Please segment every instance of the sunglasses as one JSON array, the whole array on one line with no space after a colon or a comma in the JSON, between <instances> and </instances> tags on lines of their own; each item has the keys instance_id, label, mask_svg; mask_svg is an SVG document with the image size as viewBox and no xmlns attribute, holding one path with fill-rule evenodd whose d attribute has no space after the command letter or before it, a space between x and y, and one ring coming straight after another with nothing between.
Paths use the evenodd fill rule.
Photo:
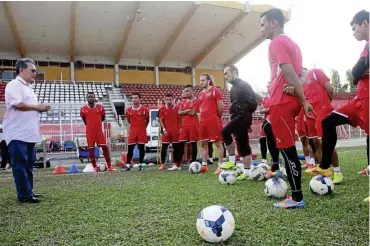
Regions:
<instances>
[{"instance_id":1,"label":"sunglasses","mask_svg":"<svg viewBox=\"0 0 370 246\"><path fill-rule=\"evenodd\" d=\"M32 70L26 69L27 70L34 74L37 74L38 70L37 72L37 69L30 69Z\"/></svg>"}]
</instances>

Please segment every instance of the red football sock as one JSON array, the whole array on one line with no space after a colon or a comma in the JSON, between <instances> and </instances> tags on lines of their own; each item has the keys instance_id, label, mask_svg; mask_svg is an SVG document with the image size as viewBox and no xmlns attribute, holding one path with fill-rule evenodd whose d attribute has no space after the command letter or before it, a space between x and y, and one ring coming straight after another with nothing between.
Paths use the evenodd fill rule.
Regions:
<instances>
[{"instance_id":1,"label":"red football sock","mask_svg":"<svg viewBox=\"0 0 370 246\"><path fill-rule=\"evenodd\" d=\"M89 148L89 156L93 167L95 168L97 167L96 163L95 154L95 148Z\"/></svg>"},{"instance_id":2,"label":"red football sock","mask_svg":"<svg viewBox=\"0 0 370 246\"><path fill-rule=\"evenodd\" d=\"M103 151L103 154L107 164L107 167L110 168L111 166L110 154L108 149L106 145L102 145L104 146L101 146Z\"/></svg>"}]
</instances>

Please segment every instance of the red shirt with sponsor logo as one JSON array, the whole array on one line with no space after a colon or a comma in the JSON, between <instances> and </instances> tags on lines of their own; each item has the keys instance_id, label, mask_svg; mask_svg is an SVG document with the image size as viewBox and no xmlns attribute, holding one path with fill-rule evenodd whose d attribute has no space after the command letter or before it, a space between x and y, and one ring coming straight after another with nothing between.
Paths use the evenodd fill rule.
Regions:
<instances>
[{"instance_id":1,"label":"red shirt with sponsor logo","mask_svg":"<svg viewBox=\"0 0 370 246\"><path fill-rule=\"evenodd\" d=\"M159 111L159 118L161 118L163 122L165 130L175 130L179 129L179 122L180 118L178 113L179 109L177 106L174 106L170 108L165 105L166 106L162 106Z\"/></svg>"},{"instance_id":2,"label":"red shirt with sponsor logo","mask_svg":"<svg viewBox=\"0 0 370 246\"><path fill-rule=\"evenodd\" d=\"M286 64L291 64L298 77L299 77L302 67L302 57L300 49L298 45L285 34L281 34L272 40L269 46L269 61L271 73L270 100L270 105L277 105L285 103L294 101L298 101L298 97L289 95L283 92L284 87L287 81L279 65Z\"/></svg>"},{"instance_id":3,"label":"red shirt with sponsor logo","mask_svg":"<svg viewBox=\"0 0 370 246\"><path fill-rule=\"evenodd\" d=\"M140 106L139 108L135 109L131 106L126 110L126 117L130 124L130 128L143 128L145 129L149 120L149 111L145 106L141 105Z\"/></svg>"},{"instance_id":4,"label":"red shirt with sponsor logo","mask_svg":"<svg viewBox=\"0 0 370 246\"><path fill-rule=\"evenodd\" d=\"M218 118L222 117L218 114L217 106L217 102L223 99L220 91L217 87L213 86L206 91L202 91L199 95L199 100L197 106L196 106L200 113L200 121L211 120L215 118L213 117L218 117Z\"/></svg>"},{"instance_id":5,"label":"red shirt with sponsor logo","mask_svg":"<svg viewBox=\"0 0 370 246\"><path fill-rule=\"evenodd\" d=\"M303 87L304 93L308 102L312 104L320 103L321 106L330 106L331 108L331 102L328 94L327 91L324 86L328 83L330 83L330 80L326 75L323 70L319 69L311 69L308 73L306 80L302 87Z\"/></svg>"},{"instance_id":6,"label":"red shirt with sponsor logo","mask_svg":"<svg viewBox=\"0 0 370 246\"><path fill-rule=\"evenodd\" d=\"M89 105L85 105L81 107L80 112L80 116L85 119L86 123L86 130L89 131L102 131L102 118L105 114L105 110L103 106L99 104L95 104L94 107L90 107Z\"/></svg>"},{"instance_id":7,"label":"red shirt with sponsor logo","mask_svg":"<svg viewBox=\"0 0 370 246\"><path fill-rule=\"evenodd\" d=\"M369 98L369 74L367 71L367 74L363 75L363 76L359 81L357 85L357 92L355 98L356 99L360 99ZM360 55L360 57L367 57L369 52L367 48L369 46L369 42L368 40L363 50Z\"/></svg>"}]
</instances>

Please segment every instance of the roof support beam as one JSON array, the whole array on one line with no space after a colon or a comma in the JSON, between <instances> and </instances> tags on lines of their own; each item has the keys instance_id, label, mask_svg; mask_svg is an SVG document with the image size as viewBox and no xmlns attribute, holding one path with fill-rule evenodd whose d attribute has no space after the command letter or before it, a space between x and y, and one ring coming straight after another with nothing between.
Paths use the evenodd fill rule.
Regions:
<instances>
[{"instance_id":1,"label":"roof support beam","mask_svg":"<svg viewBox=\"0 0 370 246\"><path fill-rule=\"evenodd\" d=\"M245 12L241 12L227 27L227 28L220 33L211 43L207 45L197 58L192 61L192 67L196 67L213 51L219 44L222 40L222 36L230 29L234 29L238 23L240 23L244 18L248 14Z\"/></svg>"},{"instance_id":2,"label":"roof support beam","mask_svg":"<svg viewBox=\"0 0 370 246\"><path fill-rule=\"evenodd\" d=\"M132 29L135 20L136 18L138 8L139 10L140 2L134 2L134 7L133 5L132 13L135 13L133 17L134 18L129 19L127 24L124 30L123 35L120 42L116 52L115 59L115 64L118 64L122 54L130 33Z\"/></svg>"},{"instance_id":3,"label":"roof support beam","mask_svg":"<svg viewBox=\"0 0 370 246\"><path fill-rule=\"evenodd\" d=\"M227 64L234 64L236 63L249 53L251 51L255 48L265 40L265 38L264 36L260 36L256 39L249 45L235 56L228 61Z\"/></svg>"},{"instance_id":4,"label":"roof support beam","mask_svg":"<svg viewBox=\"0 0 370 246\"><path fill-rule=\"evenodd\" d=\"M234 64L238 62L239 61L251 51L255 48L265 40L265 37L261 35L256 39L248 46L240 52L235 56L228 61L227 64ZM285 21L283 22L287 23L291 18L291 10L290 8L288 12L283 12L285 17ZM263 12L266 11L271 8L273 7L268 5L267 6L261 6L265 9L259 11Z\"/></svg>"},{"instance_id":5,"label":"roof support beam","mask_svg":"<svg viewBox=\"0 0 370 246\"><path fill-rule=\"evenodd\" d=\"M14 39L15 39L18 50L22 58L26 56L26 51L24 45L22 41L16 24L14 18L13 13L12 15L10 4L12 2L4 1L3 0L3 4L5 15L7 19L13 34Z\"/></svg>"},{"instance_id":6,"label":"roof support beam","mask_svg":"<svg viewBox=\"0 0 370 246\"><path fill-rule=\"evenodd\" d=\"M199 6L199 4L193 4L192 6L187 13L183 18L179 25L176 28L171 37L167 42L163 48L160 52L155 61L155 66L159 66L177 39L192 17L198 8Z\"/></svg>"},{"instance_id":7,"label":"roof support beam","mask_svg":"<svg viewBox=\"0 0 370 246\"><path fill-rule=\"evenodd\" d=\"M73 62L74 62L75 56L75 35L76 17L76 2L72 0L71 5L70 23L70 61Z\"/></svg>"}]
</instances>

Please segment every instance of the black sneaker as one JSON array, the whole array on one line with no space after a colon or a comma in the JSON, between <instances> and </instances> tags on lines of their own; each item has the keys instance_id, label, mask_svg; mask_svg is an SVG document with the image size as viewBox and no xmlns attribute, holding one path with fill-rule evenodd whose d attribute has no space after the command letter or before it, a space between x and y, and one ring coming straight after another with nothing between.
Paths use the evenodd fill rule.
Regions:
<instances>
[{"instance_id":1,"label":"black sneaker","mask_svg":"<svg viewBox=\"0 0 370 246\"><path fill-rule=\"evenodd\" d=\"M40 201L40 200L34 197L30 197L32 198L19 198L18 201L20 203L39 203Z\"/></svg>"},{"instance_id":2,"label":"black sneaker","mask_svg":"<svg viewBox=\"0 0 370 246\"><path fill-rule=\"evenodd\" d=\"M125 172L125 171L129 171L132 169L129 167L123 167L119 170Z\"/></svg>"},{"instance_id":3,"label":"black sneaker","mask_svg":"<svg viewBox=\"0 0 370 246\"><path fill-rule=\"evenodd\" d=\"M213 165L214 163L212 160L211 162L208 158L207 163L207 165Z\"/></svg>"}]
</instances>

